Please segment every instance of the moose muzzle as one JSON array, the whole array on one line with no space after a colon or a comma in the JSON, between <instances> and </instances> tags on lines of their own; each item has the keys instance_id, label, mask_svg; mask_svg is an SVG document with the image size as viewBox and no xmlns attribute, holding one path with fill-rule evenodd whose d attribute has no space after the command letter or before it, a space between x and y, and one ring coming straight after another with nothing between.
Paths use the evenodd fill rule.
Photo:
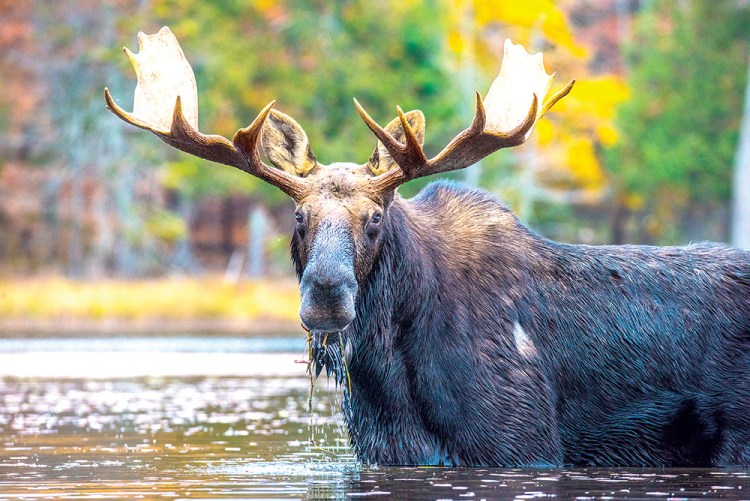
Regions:
<instances>
[{"instance_id":1,"label":"moose muzzle","mask_svg":"<svg viewBox=\"0 0 750 501\"><path fill-rule=\"evenodd\" d=\"M334 332L344 329L355 317L355 301L358 288L354 270L354 246L352 238L346 227L324 222L319 227L300 283L301 297L300 318L308 329L316 331Z\"/></svg>"}]
</instances>

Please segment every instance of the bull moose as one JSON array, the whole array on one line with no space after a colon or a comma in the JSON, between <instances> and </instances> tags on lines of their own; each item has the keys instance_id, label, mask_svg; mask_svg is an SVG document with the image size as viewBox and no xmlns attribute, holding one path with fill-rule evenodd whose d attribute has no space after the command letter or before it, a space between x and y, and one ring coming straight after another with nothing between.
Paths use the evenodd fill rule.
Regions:
<instances>
[{"instance_id":1,"label":"bull moose","mask_svg":"<svg viewBox=\"0 0 750 501\"><path fill-rule=\"evenodd\" d=\"M421 111L402 112L383 129L355 102L360 114L379 142L366 164L340 162L325 166L317 160L300 125L268 104L248 128L240 129L232 140L198 132L196 86L193 72L173 34L165 26L156 35L139 35L139 54L125 50L139 76L132 115L119 107L105 88L108 108L126 122L152 132L170 145L204 159L233 166L280 188L297 203L291 254L300 281L302 321L311 332L314 347L311 371L325 370L345 386L344 413L354 451L364 463L398 465L527 466L721 466L750 464L750 253L714 243L674 247L570 245L547 240L523 225L510 210L488 192L448 182L431 183L413 199L403 199L395 189L407 180L466 167L499 149L524 143L536 121L571 90L573 81L545 101L553 76L546 74L541 57L507 41L500 72L484 100L477 94L474 122L430 160L422 150L425 122ZM272 165L262 161L260 148Z\"/></svg>"}]
</instances>

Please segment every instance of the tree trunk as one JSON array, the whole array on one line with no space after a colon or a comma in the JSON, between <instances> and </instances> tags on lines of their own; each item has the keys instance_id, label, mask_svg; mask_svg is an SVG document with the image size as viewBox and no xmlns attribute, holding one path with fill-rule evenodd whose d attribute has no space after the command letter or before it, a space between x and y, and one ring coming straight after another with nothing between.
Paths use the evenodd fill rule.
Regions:
<instances>
[{"instance_id":1,"label":"tree trunk","mask_svg":"<svg viewBox=\"0 0 750 501\"><path fill-rule=\"evenodd\" d=\"M171 264L173 268L189 273L195 273L200 271L200 266L192 252L190 237L190 231L193 208L193 202L185 195L181 193L176 193L178 209L180 216L186 225L187 229L184 235L181 235L177 242Z\"/></svg>"},{"instance_id":2,"label":"tree trunk","mask_svg":"<svg viewBox=\"0 0 750 501\"><path fill-rule=\"evenodd\" d=\"M611 235L609 243L617 245L624 244L626 241L626 232L625 225L627 214L627 209L624 197L619 189L614 197L614 202L610 220Z\"/></svg>"},{"instance_id":3,"label":"tree trunk","mask_svg":"<svg viewBox=\"0 0 750 501\"><path fill-rule=\"evenodd\" d=\"M465 97L473 95L475 90L477 77L474 38L477 30L474 9L472 0L464 0L460 8L460 30L464 45L460 55L460 67L458 75L460 94ZM471 186L478 186L482 169L481 160L463 170L463 181ZM474 118L474 101L470 99L464 99L464 107L462 111L468 121Z\"/></svg>"},{"instance_id":4,"label":"tree trunk","mask_svg":"<svg viewBox=\"0 0 750 501\"><path fill-rule=\"evenodd\" d=\"M749 60L743 113L739 138L735 160L735 172L733 188L733 200L732 244L741 248L750 249L750 60Z\"/></svg>"},{"instance_id":5,"label":"tree trunk","mask_svg":"<svg viewBox=\"0 0 750 501\"><path fill-rule=\"evenodd\" d=\"M247 246L248 264L248 276L251 278L262 278L265 272L264 251L264 246L268 232L268 219L262 208L258 204L250 210L248 221L248 242Z\"/></svg>"}]
</instances>

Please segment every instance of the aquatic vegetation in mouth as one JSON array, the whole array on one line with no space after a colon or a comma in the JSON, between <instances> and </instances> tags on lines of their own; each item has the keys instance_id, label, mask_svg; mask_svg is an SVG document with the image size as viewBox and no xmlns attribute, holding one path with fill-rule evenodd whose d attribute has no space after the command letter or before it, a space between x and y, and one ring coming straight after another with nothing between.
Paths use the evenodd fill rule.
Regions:
<instances>
[{"instance_id":1,"label":"aquatic vegetation in mouth","mask_svg":"<svg viewBox=\"0 0 750 501\"><path fill-rule=\"evenodd\" d=\"M337 387L343 387L347 393L351 393L351 378L346 356L346 342L342 332L332 332L310 331L306 330L307 336L308 360L304 361L307 365L311 380L311 390L314 386L314 382L325 368L327 377L333 377Z\"/></svg>"},{"instance_id":2,"label":"aquatic vegetation in mouth","mask_svg":"<svg viewBox=\"0 0 750 501\"><path fill-rule=\"evenodd\" d=\"M310 385L308 401L308 410L310 417L311 444L315 446L313 403L313 397L315 390L315 384L324 368L328 379L332 375L336 388L344 388L343 401L345 408L352 390L350 374L346 354L346 343L342 332L325 332L308 330L302 326L306 333L307 351L308 360L300 360L299 363L306 364L310 380Z\"/></svg>"}]
</instances>

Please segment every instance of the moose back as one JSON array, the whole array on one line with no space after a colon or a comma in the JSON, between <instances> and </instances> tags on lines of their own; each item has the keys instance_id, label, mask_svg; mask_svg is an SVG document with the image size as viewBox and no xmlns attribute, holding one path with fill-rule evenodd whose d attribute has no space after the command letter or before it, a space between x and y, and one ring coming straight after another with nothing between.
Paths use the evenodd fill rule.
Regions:
<instances>
[{"instance_id":1,"label":"moose back","mask_svg":"<svg viewBox=\"0 0 750 501\"><path fill-rule=\"evenodd\" d=\"M175 38L166 27L153 36L139 35L140 53L126 51L138 74L133 113L122 111L105 88L106 105L124 121L152 132L172 146L205 159L237 167L280 188L296 202L292 256L300 281L302 321L310 331L313 372L328 371L344 388L344 413L354 450L364 463L411 465L550 466L568 465L615 466L717 466L750 464L750 253L715 244L669 247L567 245L547 240L522 225L513 213L487 192L444 182L431 184L413 199L403 199L396 190L400 184L419 177L464 168L499 149L524 143L538 120L572 89L573 81L545 101L552 81L539 55L531 56L521 47L506 42L503 64L485 99L477 95L474 122L432 159L423 152L425 119L420 111L403 112L383 129L354 101L379 143L367 163L319 163L300 125L268 104L252 124L229 139L198 132L196 79Z\"/></svg>"}]
</instances>

